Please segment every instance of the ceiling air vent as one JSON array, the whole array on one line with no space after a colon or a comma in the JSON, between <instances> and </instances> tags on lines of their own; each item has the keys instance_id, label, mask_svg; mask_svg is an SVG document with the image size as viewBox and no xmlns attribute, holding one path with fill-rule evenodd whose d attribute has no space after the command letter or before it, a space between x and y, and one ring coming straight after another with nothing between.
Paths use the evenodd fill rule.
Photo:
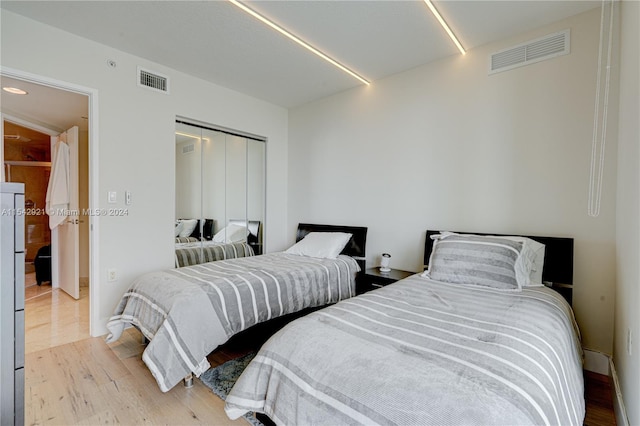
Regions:
<instances>
[{"instance_id":1,"label":"ceiling air vent","mask_svg":"<svg viewBox=\"0 0 640 426\"><path fill-rule=\"evenodd\" d=\"M491 74L527 65L570 53L570 30L568 29L563 31L551 34L545 36L492 54L490 58L490 67L489 74Z\"/></svg>"},{"instance_id":2,"label":"ceiling air vent","mask_svg":"<svg viewBox=\"0 0 640 426\"><path fill-rule=\"evenodd\" d=\"M169 94L169 82L168 77L162 75L158 73L149 71L142 68L138 67L138 86L147 88L164 93Z\"/></svg>"}]
</instances>

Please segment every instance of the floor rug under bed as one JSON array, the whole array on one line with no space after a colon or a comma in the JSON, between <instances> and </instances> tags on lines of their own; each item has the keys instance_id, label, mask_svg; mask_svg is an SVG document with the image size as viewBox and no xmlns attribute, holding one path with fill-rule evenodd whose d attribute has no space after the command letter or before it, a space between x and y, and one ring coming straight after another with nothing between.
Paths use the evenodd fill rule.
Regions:
<instances>
[{"instance_id":1,"label":"floor rug under bed","mask_svg":"<svg viewBox=\"0 0 640 426\"><path fill-rule=\"evenodd\" d=\"M255 357L256 353L252 353L230 360L216 367L211 368L202 374L199 379L219 397L224 400L239 377L251 360ZM247 413L244 417L252 426L264 426L261 422L254 417L253 413Z\"/></svg>"}]
</instances>

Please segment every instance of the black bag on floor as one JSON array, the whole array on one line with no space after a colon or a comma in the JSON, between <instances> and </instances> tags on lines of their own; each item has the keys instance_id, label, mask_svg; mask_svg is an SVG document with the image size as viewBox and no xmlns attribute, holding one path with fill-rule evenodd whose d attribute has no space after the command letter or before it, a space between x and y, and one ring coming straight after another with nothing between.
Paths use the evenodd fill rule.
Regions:
<instances>
[{"instance_id":1,"label":"black bag on floor","mask_svg":"<svg viewBox=\"0 0 640 426\"><path fill-rule=\"evenodd\" d=\"M39 286L46 281L51 282L51 247L49 244L38 249L34 262L35 271L37 284Z\"/></svg>"}]
</instances>

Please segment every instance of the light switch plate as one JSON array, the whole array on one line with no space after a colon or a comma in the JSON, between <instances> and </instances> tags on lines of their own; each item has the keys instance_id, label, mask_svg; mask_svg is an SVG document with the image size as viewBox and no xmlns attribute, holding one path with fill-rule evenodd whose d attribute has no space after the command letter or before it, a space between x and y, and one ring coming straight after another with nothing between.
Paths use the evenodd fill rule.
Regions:
<instances>
[{"instance_id":1,"label":"light switch plate","mask_svg":"<svg viewBox=\"0 0 640 426\"><path fill-rule=\"evenodd\" d=\"M108 203L116 203L117 199L117 192L113 191L109 191L108 194Z\"/></svg>"}]
</instances>

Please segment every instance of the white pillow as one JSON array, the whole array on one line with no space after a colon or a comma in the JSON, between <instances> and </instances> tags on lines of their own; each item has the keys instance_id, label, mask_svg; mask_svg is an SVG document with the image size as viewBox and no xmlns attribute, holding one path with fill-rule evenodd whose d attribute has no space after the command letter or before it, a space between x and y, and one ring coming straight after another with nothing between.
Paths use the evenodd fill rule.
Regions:
<instances>
[{"instance_id":1,"label":"white pillow","mask_svg":"<svg viewBox=\"0 0 640 426\"><path fill-rule=\"evenodd\" d=\"M182 237L188 237L192 234L194 230L197 225L198 221L197 219L188 219L184 220L181 220L182 228L177 236Z\"/></svg>"},{"instance_id":2,"label":"white pillow","mask_svg":"<svg viewBox=\"0 0 640 426\"><path fill-rule=\"evenodd\" d=\"M230 224L224 228L214 235L212 241L219 243L230 243L242 241L246 241L246 238L248 234L248 229L244 226L236 224Z\"/></svg>"},{"instance_id":3,"label":"white pillow","mask_svg":"<svg viewBox=\"0 0 640 426\"><path fill-rule=\"evenodd\" d=\"M524 243L523 254L530 260L529 279L528 283L523 286L530 287L542 286L542 276L545 254L545 245L530 238L518 236L505 236L501 238L505 238Z\"/></svg>"},{"instance_id":4,"label":"white pillow","mask_svg":"<svg viewBox=\"0 0 640 426\"><path fill-rule=\"evenodd\" d=\"M175 233L175 237L179 237L182 230L184 226L182 221L181 220L177 220L179 221L176 221L174 232Z\"/></svg>"},{"instance_id":5,"label":"white pillow","mask_svg":"<svg viewBox=\"0 0 640 426\"><path fill-rule=\"evenodd\" d=\"M539 286L543 285L542 278L544 264L545 254L545 244L537 243L541 246L538 250L534 250L536 254L530 277L531 277L531 286Z\"/></svg>"},{"instance_id":6,"label":"white pillow","mask_svg":"<svg viewBox=\"0 0 640 426\"><path fill-rule=\"evenodd\" d=\"M518 275L518 280L522 287L536 287L543 286L542 281L542 275L544 263L545 251L545 245L539 242L529 238L521 236L492 236L490 237L507 239L523 243L522 255L516 265L516 272ZM445 236L454 234L456 233L446 231L439 235ZM456 234L457 235L463 235L468 236L477 234Z\"/></svg>"},{"instance_id":7,"label":"white pillow","mask_svg":"<svg viewBox=\"0 0 640 426\"><path fill-rule=\"evenodd\" d=\"M523 285L529 281L528 260L523 253L524 243L505 238L499 238L492 236L457 234L447 232L437 235L429 261L429 270L422 274L436 281L458 284L476 285L490 287L501 290L512 291L520 291Z\"/></svg>"},{"instance_id":8,"label":"white pillow","mask_svg":"<svg viewBox=\"0 0 640 426\"><path fill-rule=\"evenodd\" d=\"M336 259L351 238L352 234L339 232L311 232L297 243L285 251L285 253L318 258L323 258Z\"/></svg>"}]
</instances>

